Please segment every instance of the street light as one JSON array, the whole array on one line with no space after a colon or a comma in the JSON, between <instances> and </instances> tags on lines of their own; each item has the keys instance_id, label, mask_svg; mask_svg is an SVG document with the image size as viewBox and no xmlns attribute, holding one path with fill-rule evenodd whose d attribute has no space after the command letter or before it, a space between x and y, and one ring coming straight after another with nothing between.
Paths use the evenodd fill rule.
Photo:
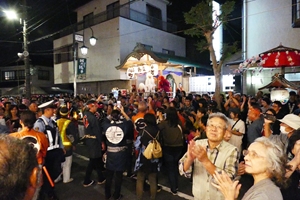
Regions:
<instances>
[{"instance_id":1,"label":"street light","mask_svg":"<svg viewBox=\"0 0 300 200\"><path fill-rule=\"evenodd\" d=\"M29 101L31 97L31 87L30 80L31 82L30 71L29 58L28 45L27 24L25 19L21 19L20 17L20 21L21 25L23 22L23 50L24 50L22 54L24 58L25 72L25 96ZM18 19L18 16L16 12L12 10L5 10L2 12L4 12L8 19ZM26 18L26 9L25 11L24 18ZM26 7L25 5L24 7Z\"/></svg>"},{"instance_id":2,"label":"street light","mask_svg":"<svg viewBox=\"0 0 300 200\"><path fill-rule=\"evenodd\" d=\"M80 47L81 52L83 55L87 55L88 51L89 48L86 46L85 47L84 38L84 29L83 32L83 45L84 46ZM89 40L91 45L91 46L95 46L97 41L97 38L95 37L94 36L93 30L90 26L89 28L91 29L92 33L92 35Z\"/></svg>"},{"instance_id":3,"label":"street light","mask_svg":"<svg viewBox=\"0 0 300 200\"><path fill-rule=\"evenodd\" d=\"M88 51L88 47L84 45L84 44L83 42L83 46L80 47L80 48L82 55L87 55Z\"/></svg>"},{"instance_id":4,"label":"street light","mask_svg":"<svg viewBox=\"0 0 300 200\"><path fill-rule=\"evenodd\" d=\"M11 10L5 10L2 12L4 12L8 19L10 19L14 20L18 19L18 17L15 11Z\"/></svg>"},{"instance_id":5,"label":"street light","mask_svg":"<svg viewBox=\"0 0 300 200\"><path fill-rule=\"evenodd\" d=\"M74 97L76 97L77 93L77 65L76 67L77 54L78 42L82 42L83 44L80 48L81 54L85 56L88 52L88 48L89 47L85 46L84 37L84 28L83 31L83 35L78 34L74 32L73 33L73 54L74 52L73 60L74 78L73 82L74 90ZM93 29L90 26L89 28L91 29L92 33L92 35L89 40L91 45L91 46L95 46L98 38L94 37Z\"/></svg>"},{"instance_id":6,"label":"street light","mask_svg":"<svg viewBox=\"0 0 300 200\"><path fill-rule=\"evenodd\" d=\"M96 42L97 42L97 38L95 37L94 36L93 30L90 26L91 32L92 30L92 35L90 39L89 40L91 45L94 46L95 46Z\"/></svg>"}]
</instances>

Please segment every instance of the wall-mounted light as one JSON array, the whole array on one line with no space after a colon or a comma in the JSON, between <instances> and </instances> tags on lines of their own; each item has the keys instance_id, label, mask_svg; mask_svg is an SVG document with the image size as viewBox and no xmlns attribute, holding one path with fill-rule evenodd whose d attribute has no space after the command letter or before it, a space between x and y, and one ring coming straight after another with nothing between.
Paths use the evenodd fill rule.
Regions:
<instances>
[{"instance_id":1,"label":"wall-mounted light","mask_svg":"<svg viewBox=\"0 0 300 200\"><path fill-rule=\"evenodd\" d=\"M96 42L97 42L97 38L95 36L94 38L93 29L91 27L90 28L92 31L92 35L90 39L89 40L91 45L94 46L95 46Z\"/></svg>"},{"instance_id":2,"label":"wall-mounted light","mask_svg":"<svg viewBox=\"0 0 300 200\"><path fill-rule=\"evenodd\" d=\"M83 46L80 47L80 48L82 55L87 55L88 51L88 47L86 45L85 47L84 36L84 28L83 30Z\"/></svg>"}]
</instances>

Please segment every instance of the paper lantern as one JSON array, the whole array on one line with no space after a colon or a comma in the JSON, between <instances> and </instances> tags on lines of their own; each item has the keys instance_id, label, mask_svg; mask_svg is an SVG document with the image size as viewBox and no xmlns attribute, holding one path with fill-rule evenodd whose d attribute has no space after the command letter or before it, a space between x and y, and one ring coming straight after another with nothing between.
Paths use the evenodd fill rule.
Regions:
<instances>
[{"instance_id":1,"label":"paper lantern","mask_svg":"<svg viewBox=\"0 0 300 200\"><path fill-rule=\"evenodd\" d=\"M284 89L275 89L271 91L271 100L272 102L276 101L280 101L283 105L287 103L289 99L289 94L288 90Z\"/></svg>"}]
</instances>

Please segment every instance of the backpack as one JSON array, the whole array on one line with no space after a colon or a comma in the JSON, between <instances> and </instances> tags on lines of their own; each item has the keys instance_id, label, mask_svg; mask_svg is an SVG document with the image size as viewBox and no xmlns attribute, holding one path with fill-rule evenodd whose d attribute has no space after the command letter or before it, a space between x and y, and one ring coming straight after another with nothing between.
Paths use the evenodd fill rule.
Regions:
<instances>
[{"instance_id":1,"label":"backpack","mask_svg":"<svg viewBox=\"0 0 300 200\"><path fill-rule=\"evenodd\" d=\"M156 159L157 158L161 158L162 156L162 149L160 144L157 140L157 139L159 135L159 130L156 136L154 137L152 137L152 136L149 132L144 129L143 132L146 132L152 139L148 144L143 153L144 157L148 159L152 159L152 158Z\"/></svg>"}]
</instances>

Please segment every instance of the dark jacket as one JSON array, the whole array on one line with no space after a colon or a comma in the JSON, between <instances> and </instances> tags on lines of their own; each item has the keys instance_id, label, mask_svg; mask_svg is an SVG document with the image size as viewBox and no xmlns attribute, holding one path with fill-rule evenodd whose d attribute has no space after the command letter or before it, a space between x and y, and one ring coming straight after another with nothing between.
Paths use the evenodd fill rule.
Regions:
<instances>
[{"instance_id":1,"label":"dark jacket","mask_svg":"<svg viewBox=\"0 0 300 200\"><path fill-rule=\"evenodd\" d=\"M182 127L179 122L178 125L174 127L171 127L168 122L169 121L163 121L158 125L160 132L160 134L162 138L163 146L174 147L182 147L183 145L183 134Z\"/></svg>"},{"instance_id":2,"label":"dark jacket","mask_svg":"<svg viewBox=\"0 0 300 200\"><path fill-rule=\"evenodd\" d=\"M128 140L132 141L133 135L133 124L131 120L120 120L116 122L107 120L104 120L102 124L103 130L105 134L106 138L107 150L106 168L113 171L122 171L126 170L128 155L127 157L128 152L127 150L129 146L128 145Z\"/></svg>"},{"instance_id":3,"label":"dark jacket","mask_svg":"<svg viewBox=\"0 0 300 200\"><path fill-rule=\"evenodd\" d=\"M83 122L84 123L85 143L88 150L88 157L91 158L98 158L102 156L102 134L101 127L98 120L94 114L89 111L85 111L84 113Z\"/></svg>"}]
</instances>

